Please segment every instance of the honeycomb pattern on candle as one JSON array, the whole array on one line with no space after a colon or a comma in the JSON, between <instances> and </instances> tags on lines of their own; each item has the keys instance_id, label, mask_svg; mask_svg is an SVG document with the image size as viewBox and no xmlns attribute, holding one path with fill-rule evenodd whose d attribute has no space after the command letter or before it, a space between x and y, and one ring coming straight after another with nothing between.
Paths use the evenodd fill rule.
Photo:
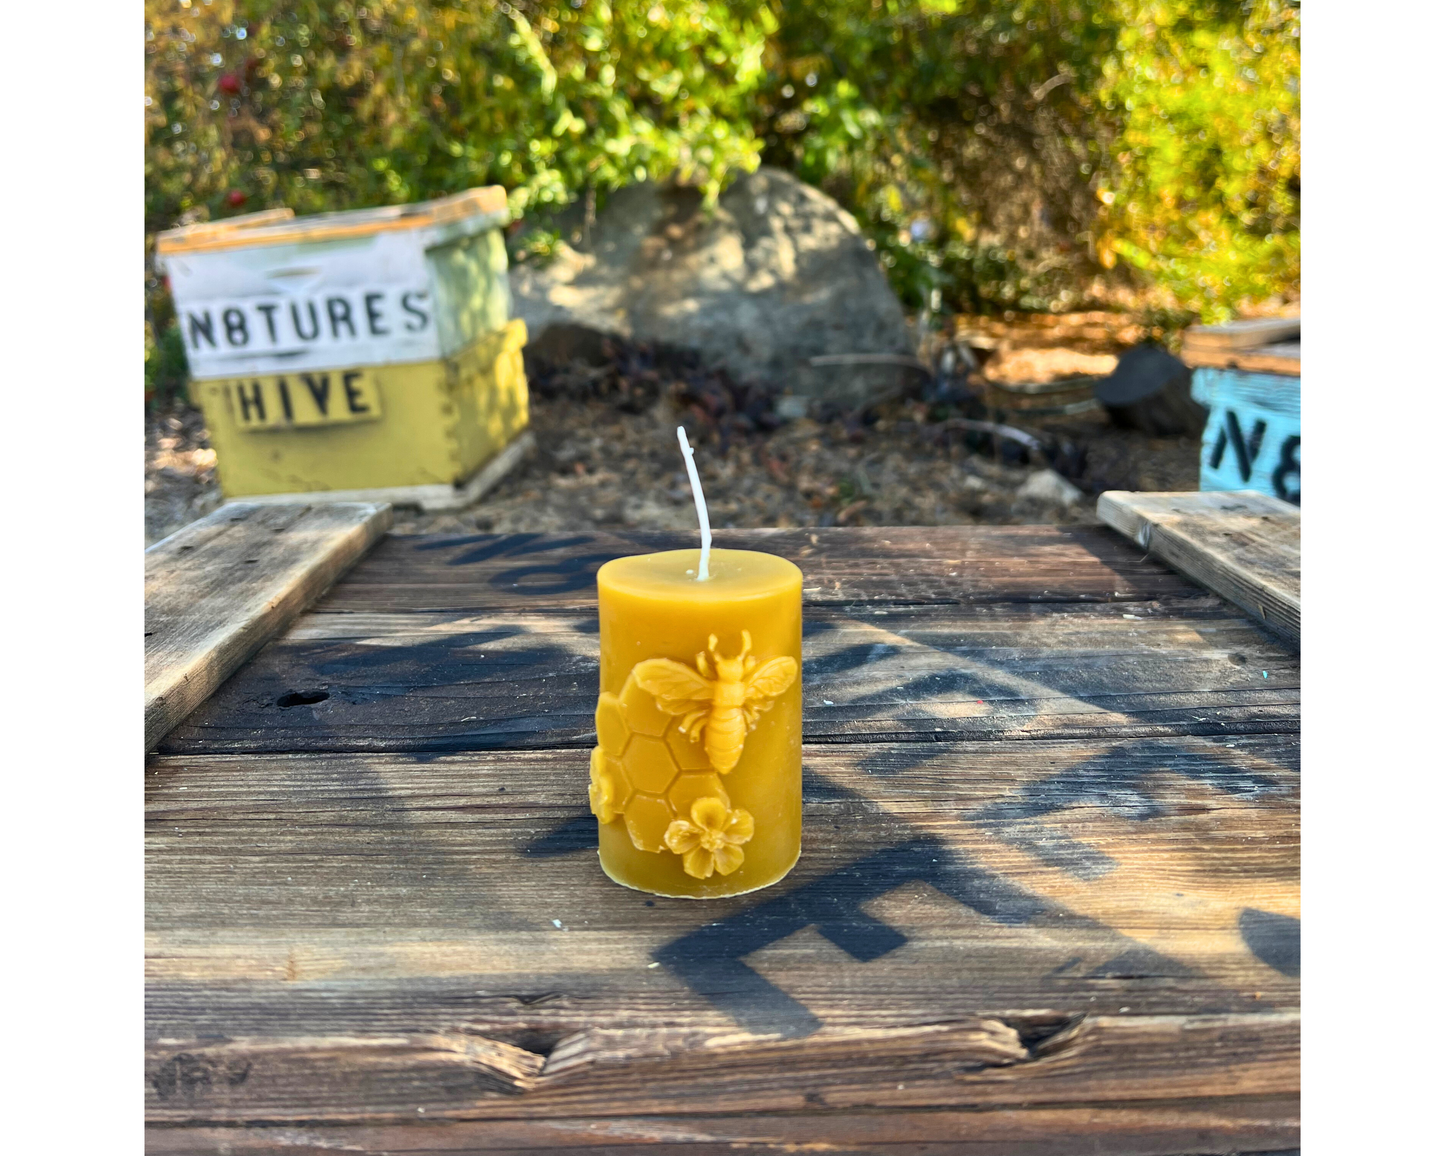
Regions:
<instances>
[{"instance_id":1,"label":"honeycomb pattern on candle","mask_svg":"<svg viewBox=\"0 0 1445 1156\"><path fill-rule=\"evenodd\" d=\"M678 729L673 717L659 709L653 696L641 688L630 675L620 694L600 694L596 710L598 745L592 753L590 798L593 812L603 824L622 819L635 848L655 853L665 850L664 835L674 820L689 818L693 802L701 798L717 798L726 808L732 805L719 776L713 772L705 748Z\"/></svg>"}]
</instances>

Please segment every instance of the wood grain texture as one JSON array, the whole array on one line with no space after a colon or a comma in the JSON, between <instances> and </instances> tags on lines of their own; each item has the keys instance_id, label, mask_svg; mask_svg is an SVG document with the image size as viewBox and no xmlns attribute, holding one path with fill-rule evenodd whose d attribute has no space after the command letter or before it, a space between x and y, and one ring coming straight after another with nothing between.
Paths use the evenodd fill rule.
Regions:
<instances>
[{"instance_id":1,"label":"wood grain texture","mask_svg":"<svg viewBox=\"0 0 1445 1156\"><path fill-rule=\"evenodd\" d=\"M295 217L293 211L268 211L220 221L199 223L167 230L156 236L158 254L192 253L261 245L335 242L399 230L416 230L443 225L479 215L495 215L497 225L505 224L508 214L506 192L500 185L469 189L427 202Z\"/></svg>"},{"instance_id":2,"label":"wood grain texture","mask_svg":"<svg viewBox=\"0 0 1445 1156\"><path fill-rule=\"evenodd\" d=\"M1301 334L1301 318L1295 317L1247 319L1213 326L1192 326L1185 331L1183 341L1187 347L1218 349L1243 350L1299 339Z\"/></svg>"},{"instance_id":3,"label":"wood grain texture","mask_svg":"<svg viewBox=\"0 0 1445 1156\"><path fill-rule=\"evenodd\" d=\"M343 574L391 526L391 508L385 505L341 504L270 510L243 504L229 504L146 550L145 742L148 751L237 668Z\"/></svg>"},{"instance_id":4,"label":"wood grain texture","mask_svg":"<svg viewBox=\"0 0 1445 1156\"><path fill-rule=\"evenodd\" d=\"M714 531L716 547L761 550L788 558L803 570L805 605L869 602L916 605L929 603L966 604L994 602L1081 603L1143 600L1196 593L1192 585L1151 561L1101 527L1012 526L1008 527L957 526L920 528ZM339 612L432 610L575 609L595 614L595 572L604 562L619 556L697 546L696 534L631 531L589 531L570 534L391 535L317 608Z\"/></svg>"},{"instance_id":5,"label":"wood grain texture","mask_svg":"<svg viewBox=\"0 0 1445 1156\"><path fill-rule=\"evenodd\" d=\"M996 1019L880 1032L851 1032L805 1042L696 1035L685 1043L639 1031L629 1040L565 1040L558 1050L589 1051L585 1064L555 1070L549 1058L539 1072L503 1083L493 1062L494 1043L462 1036L359 1040L231 1041L177 1048L163 1042L148 1050L151 1119L179 1123L222 1123L240 1118L292 1123L314 1119L322 1109L339 1122L349 1115L368 1120L460 1119L608 1115L625 1103L633 1115L678 1111L788 1111L1086 1103L1095 1099L1115 1103L1229 1095L1241 1086L1284 1097L1298 1085L1299 1016L1278 1013L1203 1017L1088 1017L1035 1049L1023 1045L1018 1030Z\"/></svg>"},{"instance_id":6,"label":"wood grain texture","mask_svg":"<svg viewBox=\"0 0 1445 1156\"><path fill-rule=\"evenodd\" d=\"M706 904L648 896L614 886L601 874L585 792L596 683L595 569L606 557L691 543L686 536L602 534L389 538L213 696L148 762L147 1103L151 1151L628 1152L814 1151L1153 1154L1259 1151L1298 1145L1299 837L1298 664L1293 653L1230 606L1106 528L966 528L729 533L730 544L792 556L805 570L804 854L777 888Z\"/></svg>"},{"instance_id":7,"label":"wood grain texture","mask_svg":"<svg viewBox=\"0 0 1445 1156\"><path fill-rule=\"evenodd\" d=\"M1297 741L1287 736L1209 740L806 748L805 856L784 890L705 905L645 897L610 884L596 867L583 752L510 752L460 756L213 756L155 760L148 778L152 902L148 946L152 1116L159 1121L402 1117L422 1105L430 1115L584 1114L719 1109L965 1104L1223 1094L1230 1089L1286 1092L1298 994ZM1038 1086L961 1071L1020 1065L1042 1045L1097 1019L1101 1035Z\"/></svg>"},{"instance_id":8,"label":"wood grain texture","mask_svg":"<svg viewBox=\"0 0 1445 1156\"><path fill-rule=\"evenodd\" d=\"M1190 367L1207 367L1233 369L1249 372L1276 374L1298 378L1300 374L1301 350L1299 341L1264 345L1257 348L1241 350L1202 348L1185 343L1180 356Z\"/></svg>"},{"instance_id":9,"label":"wood grain texture","mask_svg":"<svg viewBox=\"0 0 1445 1156\"><path fill-rule=\"evenodd\" d=\"M1144 493L1109 491L1099 497L1098 512L1101 519L1166 562L1227 599L1298 644L1300 636L1300 508L1254 490L1201 493Z\"/></svg>"},{"instance_id":10,"label":"wood grain texture","mask_svg":"<svg viewBox=\"0 0 1445 1156\"><path fill-rule=\"evenodd\" d=\"M1194 597L1127 603L1038 604L812 605L804 610L804 738L819 742L1197 734L1294 729L1298 710L1298 656L1265 636L1228 604L1194 590ZM312 613L258 656L162 743L163 752L483 750L592 745L598 657L595 612L529 609L509 612Z\"/></svg>"},{"instance_id":11,"label":"wood grain texture","mask_svg":"<svg viewBox=\"0 0 1445 1156\"><path fill-rule=\"evenodd\" d=\"M1301 339L1300 318L1249 319L1216 326L1195 326L1185 331L1180 357L1192 367L1234 368L1242 371L1300 376Z\"/></svg>"},{"instance_id":12,"label":"wood grain texture","mask_svg":"<svg viewBox=\"0 0 1445 1156\"><path fill-rule=\"evenodd\" d=\"M897 1153L912 1156L1068 1156L1102 1150L1122 1156L1177 1156L1182 1153L1237 1156L1269 1150L1299 1156L1299 1103L1289 1098L1242 1097L1115 1106L1009 1108L960 1112L941 1109L819 1113L511 1118L426 1124L424 1112L413 1122L391 1125L156 1128L148 1136L147 1152L160 1156L328 1156L336 1151L382 1152L402 1156L576 1152L591 1156L618 1156L643 1150L656 1156L732 1156L735 1152L794 1153L801 1151L850 1156Z\"/></svg>"}]
</instances>

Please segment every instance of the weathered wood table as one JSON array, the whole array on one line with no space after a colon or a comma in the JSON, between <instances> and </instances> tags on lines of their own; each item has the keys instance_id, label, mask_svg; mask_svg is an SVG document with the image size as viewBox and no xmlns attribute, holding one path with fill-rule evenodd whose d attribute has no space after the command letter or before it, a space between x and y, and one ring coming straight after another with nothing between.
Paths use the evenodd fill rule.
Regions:
<instances>
[{"instance_id":1,"label":"weathered wood table","mask_svg":"<svg viewBox=\"0 0 1445 1156\"><path fill-rule=\"evenodd\" d=\"M148 1105L150 1150L159 1153L621 1151L767 1151L1176 1154L1283 1150L1298 1146L1298 659L1291 646L1105 527L960 528L722 532L718 545L768 550L794 559L805 572L805 824L802 862L777 888L708 904L648 897L613 885L600 872L585 791L596 683L595 569L612 556L691 544L686 536L640 533L387 536L320 602L234 674L149 757Z\"/></svg>"}]
</instances>

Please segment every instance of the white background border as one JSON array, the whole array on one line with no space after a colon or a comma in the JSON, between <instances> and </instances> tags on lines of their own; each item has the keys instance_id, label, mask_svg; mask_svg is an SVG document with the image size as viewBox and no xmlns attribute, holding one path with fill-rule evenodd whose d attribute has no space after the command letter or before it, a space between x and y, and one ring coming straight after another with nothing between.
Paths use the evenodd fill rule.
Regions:
<instances>
[{"instance_id":1,"label":"white background border","mask_svg":"<svg viewBox=\"0 0 1445 1156\"><path fill-rule=\"evenodd\" d=\"M4 259L0 287L0 338L4 343L3 493L6 504L3 677L4 947L5 1064L8 1151L20 1156L122 1156L143 1151L143 733L142 729L143 601L142 413L143 13L139 4L84 0L60 5L29 1L4 8L5 64L0 81L6 125L0 207Z\"/></svg>"}]
</instances>

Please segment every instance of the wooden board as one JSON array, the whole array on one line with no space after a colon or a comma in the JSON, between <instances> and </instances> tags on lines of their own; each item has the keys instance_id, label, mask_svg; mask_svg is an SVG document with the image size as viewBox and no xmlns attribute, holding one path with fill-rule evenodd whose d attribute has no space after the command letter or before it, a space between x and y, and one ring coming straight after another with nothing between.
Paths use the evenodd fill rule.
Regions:
<instances>
[{"instance_id":1,"label":"wooden board","mask_svg":"<svg viewBox=\"0 0 1445 1156\"><path fill-rule=\"evenodd\" d=\"M426 202L318 214L296 218L292 210L274 210L167 230L157 235L156 252L163 256L255 246L331 242L367 237L383 232L420 229L448 224L478 215L496 217L499 225L508 219L507 193L500 185L473 188Z\"/></svg>"},{"instance_id":2,"label":"wooden board","mask_svg":"<svg viewBox=\"0 0 1445 1156\"><path fill-rule=\"evenodd\" d=\"M624 1156L641 1151L658 1156L735 1156L737 1152L854 1154L868 1156L1072 1156L1084 1151L1146 1156L1213 1153L1250 1156L1267 1149L1281 1156L1299 1156L1299 1103L1289 1098L1240 1097L1236 1100L1186 1101L1155 1109L1146 1106L1070 1108L1033 1107L961 1112L936 1109L831 1113L828 1138L821 1139L817 1114L749 1114L633 1117L610 1116L586 1120L548 1118L450 1122L440 1127L420 1124L358 1125L340 1129L314 1128L176 1127L151 1132L147 1151L163 1156L220 1153L230 1156L331 1156L343 1142L353 1151L408 1156L577 1152L585 1156Z\"/></svg>"},{"instance_id":3,"label":"wooden board","mask_svg":"<svg viewBox=\"0 0 1445 1156\"><path fill-rule=\"evenodd\" d=\"M1292 729L1298 714L1298 656L1266 638L1217 597L1043 607L1036 604L809 607L804 617L804 735L813 742L1172 735ZM476 750L589 746L592 742L598 656L595 620L573 611L317 612L269 647L164 741L163 752Z\"/></svg>"},{"instance_id":4,"label":"wooden board","mask_svg":"<svg viewBox=\"0 0 1445 1156\"><path fill-rule=\"evenodd\" d=\"M1298 343L1301 332L1301 318L1297 317L1261 318L1242 320L1214 326L1195 326L1185 330L1184 346L1205 349L1246 350L1293 340Z\"/></svg>"},{"instance_id":5,"label":"wooden board","mask_svg":"<svg viewBox=\"0 0 1445 1156\"><path fill-rule=\"evenodd\" d=\"M805 605L871 603L904 605L1015 602L1046 603L1121 602L1199 593L1197 588L1097 527L983 526L923 528L715 531L716 547L764 550L793 560L803 571ZM334 590L320 609L334 612L490 610L517 607L575 610L595 615L595 571L614 557L696 546L696 534L609 530L552 534L530 533L416 536L391 535L379 545L362 568Z\"/></svg>"},{"instance_id":6,"label":"wooden board","mask_svg":"<svg viewBox=\"0 0 1445 1156\"><path fill-rule=\"evenodd\" d=\"M974 529L733 533L725 543L768 549L796 560L805 573L805 736L819 742L1199 733L1292 728L1298 711L1298 662L1220 602L1103 528L1008 527ZM597 653L593 576L602 561L627 553L685 545L687 536L598 534L389 537L295 629L267 649L162 744L165 753L291 750L379 751L543 748L591 744Z\"/></svg>"},{"instance_id":7,"label":"wooden board","mask_svg":"<svg viewBox=\"0 0 1445 1156\"><path fill-rule=\"evenodd\" d=\"M805 569L804 854L781 886L705 905L628 892L601 875L585 786L596 675L594 571L605 557L681 544L669 536L614 534L389 538L240 672L148 762L147 1105L152 1152L663 1152L783 1151L1180 1154L1298 1147L1298 680L1294 654L1233 609L1102 527L730 533L729 543L786 552Z\"/></svg>"},{"instance_id":8,"label":"wooden board","mask_svg":"<svg viewBox=\"0 0 1445 1156\"><path fill-rule=\"evenodd\" d=\"M1277 374L1296 377L1300 376L1301 351L1299 342L1282 342L1251 349L1231 349L1193 346L1186 342L1181 352L1181 359L1191 367L1233 368L1241 371Z\"/></svg>"},{"instance_id":9,"label":"wooden board","mask_svg":"<svg viewBox=\"0 0 1445 1156\"><path fill-rule=\"evenodd\" d=\"M1300 636L1300 508L1273 497L1252 491L1160 493L1109 491L1099 496L1098 513L1102 520L1165 561L1232 602L1298 644Z\"/></svg>"},{"instance_id":10,"label":"wooden board","mask_svg":"<svg viewBox=\"0 0 1445 1156\"><path fill-rule=\"evenodd\" d=\"M585 751L418 756L207 756L159 759L150 767L150 1113L158 1120L310 1119L319 1115L496 1117L689 1111L820 1106L989 1105L1096 1098L1104 1069L1113 1101L1216 1095L1238 1087L1287 1094L1297 998L1297 738L1208 739L807 747L804 859L784 890L704 905L648 897L612 886L594 862L595 828L585 809ZM1037 1040L1087 1027L1078 1062L1029 1066ZM851 1070L871 1056L897 1073L889 1085ZM193 1062L213 1076L185 1087Z\"/></svg>"},{"instance_id":11,"label":"wooden board","mask_svg":"<svg viewBox=\"0 0 1445 1156\"><path fill-rule=\"evenodd\" d=\"M145 742L148 751L234 671L345 572L391 526L392 512L388 505L342 504L270 509L230 503L146 550Z\"/></svg>"}]
</instances>

